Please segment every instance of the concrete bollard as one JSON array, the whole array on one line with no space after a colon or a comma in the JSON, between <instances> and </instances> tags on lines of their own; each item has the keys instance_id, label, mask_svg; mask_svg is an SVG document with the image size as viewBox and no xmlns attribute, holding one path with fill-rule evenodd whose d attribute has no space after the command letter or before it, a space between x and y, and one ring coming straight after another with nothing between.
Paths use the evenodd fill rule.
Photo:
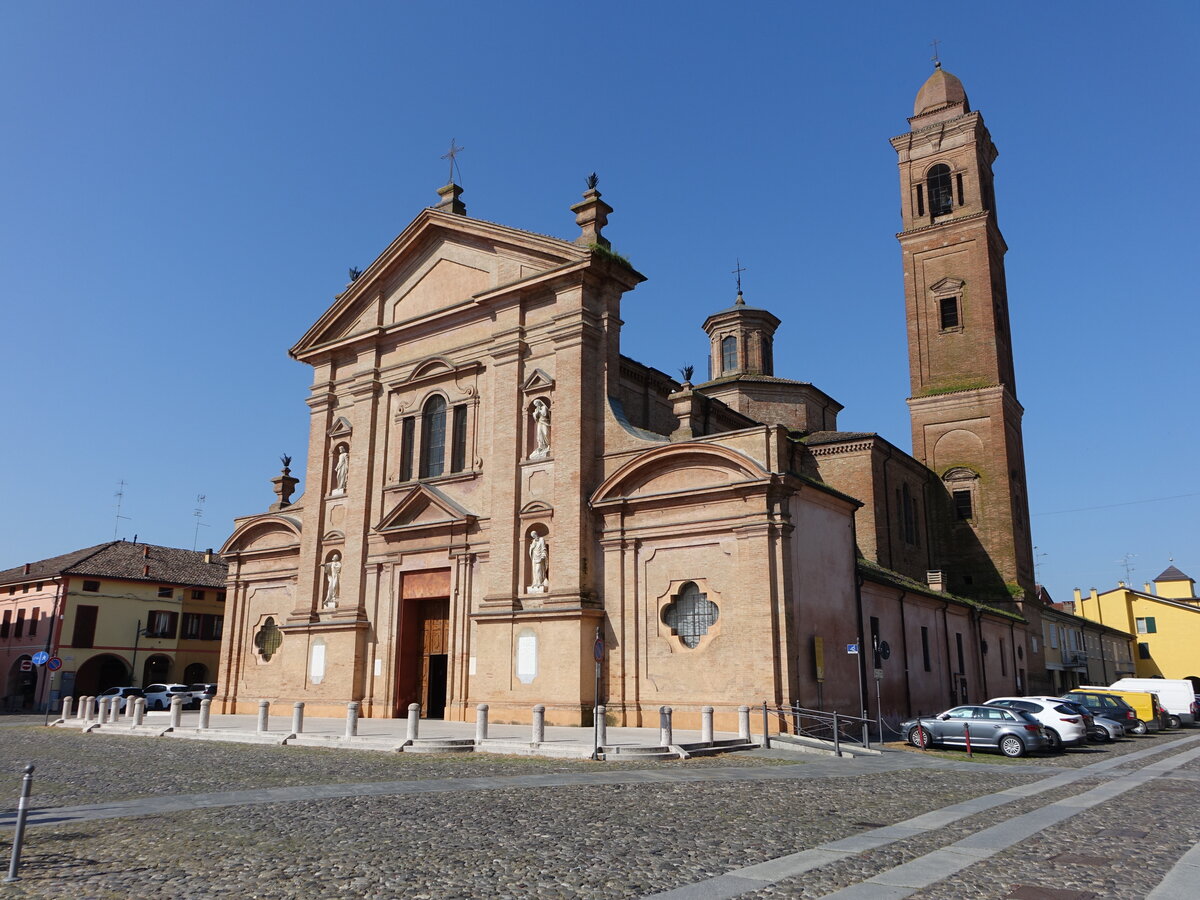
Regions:
<instances>
[{"instance_id":1,"label":"concrete bollard","mask_svg":"<svg viewBox=\"0 0 1200 900\"><path fill-rule=\"evenodd\" d=\"M538 704L533 707L532 712L531 741L535 744L543 742L545 734L545 709L544 705Z\"/></svg>"},{"instance_id":2,"label":"concrete bollard","mask_svg":"<svg viewBox=\"0 0 1200 900\"><path fill-rule=\"evenodd\" d=\"M82 720L85 718L86 706L86 702L87 698L86 695L81 695L78 699L75 712L76 714L76 718Z\"/></svg>"},{"instance_id":3,"label":"concrete bollard","mask_svg":"<svg viewBox=\"0 0 1200 900\"><path fill-rule=\"evenodd\" d=\"M489 707L486 703L477 705L475 742L478 744L486 740L488 736L488 725Z\"/></svg>"},{"instance_id":4,"label":"concrete bollard","mask_svg":"<svg viewBox=\"0 0 1200 900\"><path fill-rule=\"evenodd\" d=\"M360 703L351 701L347 705L346 721L345 730L345 738L357 737L359 710Z\"/></svg>"},{"instance_id":5,"label":"concrete bollard","mask_svg":"<svg viewBox=\"0 0 1200 900\"><path fill-rule=\"evenodd\" d=\"M417 740L419 731L420 711L420 705L417 703L411 703L408 707L407 730L407 741L413 741Z\"/></svg>"},{"instance_id":6,"label":"concrete bollard","mask_svg":"<svg viewBox=\"0 0 1200 900\"><path fill-rule=\"evenodd\" d=\"M145 713L146 705L144 697L137 697L134 701L134 725L139 726L143 724Z\"/></svg>"},{"instance_id":7,"label":"concrete bollard","mask_svg":"<svg viewBox=\"0 0 1200 900\"><path fill-rule=\"evenodd\" d=\"M102 697L98 701L97 720L98 724L103 725L108 723L109 707L108 698Z\"/></svg>"},{"instance_id":8,"label":"concrete bollard","mask_svg":"<svg viewBox=\"0 0 1200 900\"><path fill-rule=\"evenodd\" d=\"M607 735L606 706L602 705L597 705L595 712L597 736L596 738L598 747L602 747L607 745Z\"/></svg>"},{"instance_id":9,"label":"concrete bollard","mask_svg":"<svg viewBox=\"0 0 1200 900\"><path fill-rule=\"evenodd\" d=\"M712 743L714 739L713 721L714 709L712 706L704 706L701 711L702 715L701 742Z\"/></svg>"},{"instance_id":10,"label":"concrete bollard","mask_svg":"<svg viewBox=\"0 0 1200 900\"><path fill-rule=\"evenodd\" d=\"M750 706L739 706L738 710L739 724L739 738L745 742L750 742L751 738L750 727Z\"/></svg>"},{"instance_id":11,"label":"concrete bollard","mask_svg":"<svg viewBox=\"0 0 1200 900\"><path fill-rule=\"evenodd\" d=\"M178 696L172 697L170 708L170 729L175 730L181 726L181 720L183 705L183 698Z\"/></svg>"},{"instance_id":12,"label":"concrete bollard","mask_svg":"<svg viewBox=\"0 0 1200 900\"><path fill-rule=\"evenodd\" d=\"M671 707L667 706L662 706L659 711L660 713L660 745L670 747L673 743L673 732L672 721L673 711Z\"/></svg>"},{"instance_id":13,"label":"concrete bollard","mask_svg":"<svg viewBox=\"0 0 1200 900\"><path fill-rule=\"evenodd\" d=\"M260 734L268 732L270 700L260 700L258 706L258 714L256 732Z\"/></svg>"},{"instance_id":14,"label":"concrete bollard","mask_svg":"<svg viewBox=\"0 0 1200 900\"><path fill-rule=\"evenodd\" d=\"M133 723L134 714L136 706L136 697L132 696L125 698L125 704L124 715L126 720L129 724Z\"/></svg>"},{"instance_id":15,"label":"concrete bollard","mask_svg":"<svg viewBox=\"0 0 1200 900\"><path fill-rule=\"evenodd\" d=\"M293 706L293 711L291 733L298 735L303 733L304 713L305 706L304 702L295 702Z\"/></svg>"},{"instance_id":16,"label":"concrete bollard","mask_svg":"<svg viewBox=\"0 0 1200 900\"><path fill-rule=\"evenodd\" d=\"M206 730L210 728L210 721L212 700L208 697L201 701L198 729L202 730Z\"/></svg>"},{"instance_id":17,"label":"concrete bollard","mask_svg":"<svg viewBox=\"0 0 1200 900\"><path fill-rule=\"evenodd\" d=\"M65 720L71 717L72 709L72 698L68 696L62 699L62 705L61 718Z\"/></svg>"}]
</instances>

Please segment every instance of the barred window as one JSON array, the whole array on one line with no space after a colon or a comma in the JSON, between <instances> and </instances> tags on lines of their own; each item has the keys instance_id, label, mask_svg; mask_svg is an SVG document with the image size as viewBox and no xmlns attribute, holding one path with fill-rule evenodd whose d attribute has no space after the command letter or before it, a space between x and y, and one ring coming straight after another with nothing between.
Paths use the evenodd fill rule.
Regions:
<instances>
[{"instance_id":1,"label":"barred window","mask_svg":"<svg viewBox=\"0 0 1200 900\"><path fill-rule=\"evenodd\" d=\"M679 593L666 608L663 615L664 621L688 648L695 648L712 625L717 621L719 614L717 606L707 599L707 595L701 592L696 584L689 582L682 587Z\"/></svg>"},{"instance_id":2,"label":"barred window","mask_svg":"<svg viewBox=\"0 0 1200 900\"><path fill-rule=\"evenodd\" d=\"M264 662L269 662L277 652L282 642L282 633L277 626L273 617L267 617L254 639L254 643L260 655Z\"/></svg>"}]
</instances>

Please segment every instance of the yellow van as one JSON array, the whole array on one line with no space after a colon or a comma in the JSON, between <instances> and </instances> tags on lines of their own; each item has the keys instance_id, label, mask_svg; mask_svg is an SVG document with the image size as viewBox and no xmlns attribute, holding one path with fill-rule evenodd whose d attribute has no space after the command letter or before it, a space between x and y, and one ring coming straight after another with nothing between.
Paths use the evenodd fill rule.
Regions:
<instances>
[{"instance_id":1,"label":"yellow van","mask_svg":"<svg viewBox=\"0 0 1200 900\"><path fill-rule=\"evenodd\" d=\"M1137 716L1145 725L1146 731L1155 732L1162 730L1164 711L1155 693L1144 691L1129 691L1100 686L1080 686L1067 694L1068 699L1073 694L1105 694L1119 698L1134 709ZM1134 734L1139 733L1139 729L1134 728Z\"/></svg>"}]
</instances>

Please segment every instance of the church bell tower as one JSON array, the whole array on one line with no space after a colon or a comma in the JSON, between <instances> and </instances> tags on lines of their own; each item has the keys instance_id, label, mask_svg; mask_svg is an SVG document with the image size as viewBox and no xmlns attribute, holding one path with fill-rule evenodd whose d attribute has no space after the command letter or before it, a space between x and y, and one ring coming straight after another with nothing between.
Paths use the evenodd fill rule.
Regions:
<instances>
[{"instance_id":1,"label":"church bell tower","mask_svg":"<svg viewBox=\"0 0 1200 900\"><path fill-rule=\"evenodd\" d=\"M1023 410L1017 399L1009 326L1004 265L1005 243L998 225L991 167L998 154L980 113L971 110L961 81L938 65L917 95L909 132L891 140L899 161L903 230L898 235L903 257L911 384L910 408L914 456L932 470L940 483L931 511L943 519L944 546L934 548L933 566L943 570L948 591L987 600L1033 598L1034 582L1021 424Z\"/></svg>"}]
</instances>

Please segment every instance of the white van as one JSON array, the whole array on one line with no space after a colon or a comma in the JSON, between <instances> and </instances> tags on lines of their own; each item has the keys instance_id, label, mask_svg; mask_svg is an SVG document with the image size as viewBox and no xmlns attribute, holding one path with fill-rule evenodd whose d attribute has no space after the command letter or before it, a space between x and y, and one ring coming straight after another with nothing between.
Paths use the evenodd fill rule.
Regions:
<instances>
[{"instance_id":1,"label":"white van","mask_svg":"<svg viewBox=\"0 0 1200 900\"><path fill-rule=\"evenodd\" d=\"M1192 682L1185 680L1177 680L1157 678L1123 678L1109 686L1116 690L1155 692L1158 696L1160 703L1169 715L1168 727L1178 727L1182 724L1195 725L1200 709L1197 704L1195 691Z\"/></svg>"}]
</instances>

